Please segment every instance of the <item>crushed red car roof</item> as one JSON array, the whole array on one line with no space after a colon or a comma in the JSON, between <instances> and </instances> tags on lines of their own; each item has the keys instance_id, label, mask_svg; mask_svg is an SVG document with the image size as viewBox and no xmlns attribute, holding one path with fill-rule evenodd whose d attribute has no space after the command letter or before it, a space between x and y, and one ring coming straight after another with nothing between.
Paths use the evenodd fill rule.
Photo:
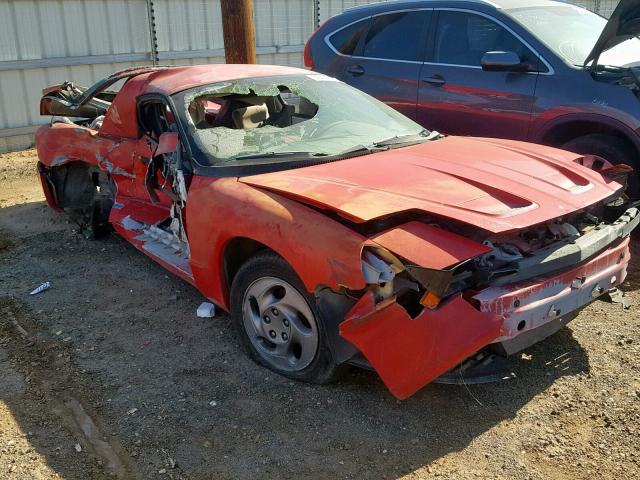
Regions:
<instances>
[{"instance_id":1,"label":"crushed red car roof","mask_svg":"<svg viewBox=\"0 0 640 480\"><path fill-rule=\"evenodd\" d=\"M262 77L284 75L307 74L307 70L292 67L268 65L252 65L244 64L240 65L221 64L217 65L202 65L178 67L172 67L162 70L158 70L148 74L147 85L144 93L160 93L168 95L193 87L210 83L256 77Z\"/></svg>"}]
</instances>

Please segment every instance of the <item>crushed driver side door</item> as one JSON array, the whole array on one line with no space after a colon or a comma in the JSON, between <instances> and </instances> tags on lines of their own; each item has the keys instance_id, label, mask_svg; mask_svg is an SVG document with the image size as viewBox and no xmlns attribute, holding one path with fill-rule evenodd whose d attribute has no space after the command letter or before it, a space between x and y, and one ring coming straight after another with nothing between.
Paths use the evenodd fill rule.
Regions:
<instances>
[{"instance_id":1,"label":"crushed driver side door","mask_svg":"<svg viewBox=\"0 0 640 480\"><path fill-rule=\"evenodd\" d=\"M138 101L139 119L142 134L137 143L134 155L134 165L135 179L134 197L121 210L117 229L139 249L187 281L192 282L193 278L189 262L190 252L184 217L187 195L187 189L191 179L189 166L174 117L167 102L156 96Z\"/></svg>"}]
</instances>

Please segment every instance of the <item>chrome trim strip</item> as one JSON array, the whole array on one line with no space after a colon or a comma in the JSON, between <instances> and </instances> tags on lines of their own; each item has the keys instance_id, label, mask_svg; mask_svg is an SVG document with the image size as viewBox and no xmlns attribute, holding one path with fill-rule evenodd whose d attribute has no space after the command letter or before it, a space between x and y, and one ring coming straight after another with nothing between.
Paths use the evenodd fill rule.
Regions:
<instances>
[{"instance_id":1,"label":"chrome trim strip","mask_svg":"<svg viewBox=\"0 0 640 480\"><path fill-rule=\"evenodd\" d=\"M389 0L378 0L378 1L371 3L360 5L355 5L344 9L343 12L356 11L359 9L365 9L373 5L386 4ZM497 9L502 9L501 6L489 0L457 0L459 1L483 4L491 6ZM396 0L397 2L402 1L400 0ZM448 0L451 1L458 1L456 0Z\"/></svg>"},{"instance_id":2,"label":"chrome trim strip","mask_svg":"<svg viewBox=\"0 0 640 480\"><path fill-rule=\"evenodd\" d=\"M142 52L138 53L128 53L101 55L59 57L47 58L4 61L0 61L0 71L33 69L44 68L94 65L131 62L138 63L146 63L150 62L149 52ZM164 60L189 59L215 57L224 57L224 48L213 49L178 51L165 51L157 52L158 60ZM298 53L303 51L305 45L278 45L274 46L257 47L255 52L259 55L282 53Z\"/></svg>"},{"instance_id":3,"label":"chrome trim strip","mask_svg":"<svg viewBox=\"0 0 640 480\"><path fill-rule=\"evenodd\" d=\"M436 62L423 62L424 65L429 65L444 66L462 68L473 69L482 70L482 67L480 66L465 65L457 64L435 63ZM525 73L532 74L530 73L538 74L538 72L527 72Z\"/></svg>"},{"instance_id":4,"label":"chrome trim strip","mask_svg":"<svg viewBox=\"0 0 640 480\"><path fill-rule=\"evenodd\" d=\"M330 37L339 32L347 28L360 22L371 20L372 18L388 14L418 11L455 11L479 15L497 23L513 35L537 56L547 68L549 72L526 72L526 74L541 75L550 76L555 74L555 70L549 62L540 54L525 40L510 27L500 20L483 12L466 9L442 7L434 8L419 8L395 10L391 10L360 18L341 27L331 32L324 36L324 41L328 48L337 55L342 57L366 60L385 61L389 62L415 64L437 65L473 69L483 69L479 66L451 64L434 62L424 62L382 58L368 57L341 54L330 42ZM479 3L490 3L483 0L473 0Z\"/></svg>"}]
</instances>

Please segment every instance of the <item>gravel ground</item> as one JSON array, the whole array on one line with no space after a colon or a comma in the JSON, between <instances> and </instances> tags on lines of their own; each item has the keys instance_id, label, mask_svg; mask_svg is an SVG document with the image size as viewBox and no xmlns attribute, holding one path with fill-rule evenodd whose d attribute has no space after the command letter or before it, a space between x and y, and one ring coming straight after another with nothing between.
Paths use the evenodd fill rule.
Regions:
<instances>
[{"instance_id":1,"label":"gravel ground","mask_svg":"<svg viewBox=\"0 0 640 480\"><path fill-rule=\"evenodd\" d=\"M0 156L0 479L182 478L187 479L319 478L442 479L640 479L640 369L637 361L640 350L640 261L634 261L625 288L632 308L600 301L591 305L567 328L511 361L518 378L507 382L468 386L429 385L407 401L396 402L373 373L354 369L334 385L314 386L291 382L253 364L242 353L226 316L200 320L194 313L202 298L195 289L169 274L114 234L101 241L85 240L63 216L47 209L34 170L34 151ZM51 281L52 289L32 297L27 293L43 281ZM633 250L640 259L640 240L634 239Z\"/></svg>"}]
</instances>

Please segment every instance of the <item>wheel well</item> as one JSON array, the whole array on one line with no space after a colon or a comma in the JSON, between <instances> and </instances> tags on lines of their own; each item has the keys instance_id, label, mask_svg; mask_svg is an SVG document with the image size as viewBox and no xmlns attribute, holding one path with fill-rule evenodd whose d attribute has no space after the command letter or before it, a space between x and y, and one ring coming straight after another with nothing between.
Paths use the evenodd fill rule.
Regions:
<instances>
[{"instance_id":1,"label":"wheel well","mask_svg":"<svg viewBox=\"0 0 640 480\"><path fill-rule=\"evenodd\" d=\"M90 226L96 236L109 231L108 217L114 200L116 187L110 175L93 165L80 161L75 161L63 165L47 168L41 170L56 199L57 207L66 211L75 222L83 229Z\"/></svg>"},{"instance_id":2,"label":"wheel well","mask_svg":"<svg viewBox=\"0 0 640 480\"><path fill-rule=\"evenodd\" d=\"M604 134L613 136L620 139L625 142L630 149L637 152L637 148L624 132L614 127L601 123L590 121L572 121L554 127L544 135L542 143L553 146L559 147L572 140L581 137L592 134Z\"/></svg>"},{"instance_id":3,"label":"wheel well","mask_svg":"<svg viewBox=\"0 0 640 480\"><path fill-rule=\"evenodd\" d=\"M77 209L89 206L94 196L94 192L96 184L98 169L83 162L77 161L54 167L48 169L48 177L55 190L58 201L61 208L66 208Z\"/></svg>"},{"instance_id":4,"label":"wheel well","mask_svg":"<svg viewBox=\"0 0 640 480\"><path fill-rule=\"evenodd\" d=\"M230 288L234 278L242 265L250 258L257 254L258 252L267 250L272 251L269 247L255 240L244 237L237 237L230 241L225 248L223 259L224 259L224 269L227 286Z\"/></svg>"}]
</instances>

